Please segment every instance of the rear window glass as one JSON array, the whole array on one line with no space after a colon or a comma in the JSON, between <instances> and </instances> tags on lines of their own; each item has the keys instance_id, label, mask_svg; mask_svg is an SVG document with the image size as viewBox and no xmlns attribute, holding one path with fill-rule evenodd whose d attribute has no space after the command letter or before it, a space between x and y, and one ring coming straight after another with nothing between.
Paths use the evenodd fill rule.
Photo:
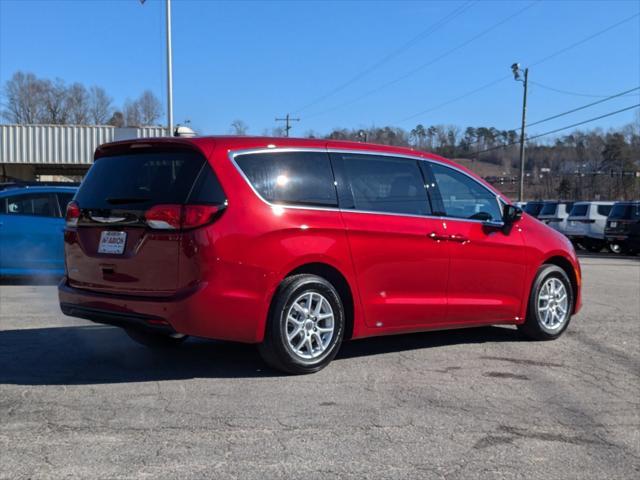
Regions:
<instances>
[{"instance_id":1,"label":"rear window glass","mask_svg":"<svg viewBox=\"0 0 640 480\"><path fill-rule=\"evenodd\" d=\"M611 219L640 219L640 204L635 205L633 204L615 204L611 210L609 217Z\"/></svg>"},{"instance_id":2,"label":"rear window glass","mask_svg":"<svg viewBox=\"0 0 640 480\"><path fill-rule=\"evenodd\" d=\"M75 199L82 208L121 208L144 209L157 204L180 204L185 203L201 171L211 170L205 158L193 151L177 150L119 155L99 158L91 168L80 187Z\"/></svg>"},{"instance_id":3,"label":"rear window glass","mask_svg":"<svg viewBox=\"0 0 640 480\"><path fill-rule=\"evenodd\" d=\"M543 205L541 202L530 202L528 203L527 203L524 209L525 212L533 216L535 216L539 215Z\"/></svg>"},{"instance_id":4,"label":"rear window glass","mask_svg":"<svg viewBox=\"0 0 640 480\"><path fill-rule=\"evenodd\" d=\"M570 216L586 216L587 214L588 208L588 204L578 204L574 205L571 211Z\"/></svg>"},{"instance_id":5,"label":"rear window glass","mask_svg":"<svg viewBox=\"0 0 640 480\"><path fill-rule=\"evenodd\" d=\"M597 207L597 211L599 215L608 216L611 211L612 207L612 205L598 205Z\"/></svg>"},{"instance_id":6,"label":"rear window glass","mask_svg":"<svg viewBox=\"0 0 640 480\"><path fill-rule=\"evenodd\" d=\"M558 203L545 203L540 212L540 215L555 215L557 206L558 206Z\"/></svg>"},{"instance_id":7,"label":"rear window glass","mask_svg":"<svg viewBox=\"0 0 640 480\"><path fill-rule=\"evenodd\" d=\"M246 154L236 157L236 162L254 188L265 200L276 203L337 206L337 196L331 167L327 153L321 152L275 152L271 153Z\"/></svg>"}]
</instances>

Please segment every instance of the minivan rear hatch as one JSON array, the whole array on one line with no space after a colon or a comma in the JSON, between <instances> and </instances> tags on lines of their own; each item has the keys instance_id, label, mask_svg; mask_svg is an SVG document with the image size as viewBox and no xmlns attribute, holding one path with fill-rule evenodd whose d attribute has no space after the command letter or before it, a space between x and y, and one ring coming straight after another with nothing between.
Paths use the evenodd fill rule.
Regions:
<instances>
[{"instance_id":1,"label":"minivan rear hatch","mask_svg":"<svg viewBox=\"0 0 640 480\"><path fill-rule=\"evenodd\" d=\"M182 232L182 212L192 204L209 215L225 202L224 194L207 160L199 151L177 144L142 145L134 143L127 149L118 149L96 159L69 208L76 218L69 220L69 209L66 223L72 225L66 235L66 262L69 285L73 287L105 292L116 292L121 294L162 296L175 292L179 287L179 267Z\"/></svg>"},{"instance_id":2,"label":"minivan rear hatch","mask_svg":"<svg viewBox=\"0 0 640 480\"><path fill-rule=\"evenodd\" d=\"M612 207L607 220L607 233L623 233L629 231L631 226L636 223L640 222L640 203L617 203Z\"/></svg>"}]
</instances>

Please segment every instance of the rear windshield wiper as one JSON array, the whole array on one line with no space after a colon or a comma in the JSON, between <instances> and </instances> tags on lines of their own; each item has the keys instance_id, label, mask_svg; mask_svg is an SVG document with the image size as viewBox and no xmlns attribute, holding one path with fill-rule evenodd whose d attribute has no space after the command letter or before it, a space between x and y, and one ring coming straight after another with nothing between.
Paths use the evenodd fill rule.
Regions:
<instances>
[{"instance_id":1,"label":"rear windshield wiper","mask_svg":"<svg viewBox=\"0 0 640 480\"><path fill-rule=\"evenodd\" d=\"M139 203L149 202L152 199L148 197L111 197L107 198L107 202L111 204L120 204Z\"/></svg>"}]
</instances>

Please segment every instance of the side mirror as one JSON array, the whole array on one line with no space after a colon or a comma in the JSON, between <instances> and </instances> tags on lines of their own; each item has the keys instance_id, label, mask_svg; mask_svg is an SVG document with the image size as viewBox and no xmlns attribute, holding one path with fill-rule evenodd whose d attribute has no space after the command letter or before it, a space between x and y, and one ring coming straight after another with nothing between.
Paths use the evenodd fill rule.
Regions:
<instances>
[{"instance_id":1,"label":"side mirror","mask_svg":"<svg viewBox=\"0 0 640 480\"><path fill-rule=\"evenodd\" d=\"M522 209L518 207L513 205L505 204L503 210L503 220L506 226L514 223L522 217L523 211Z\"/></svg>"}]
</instances>

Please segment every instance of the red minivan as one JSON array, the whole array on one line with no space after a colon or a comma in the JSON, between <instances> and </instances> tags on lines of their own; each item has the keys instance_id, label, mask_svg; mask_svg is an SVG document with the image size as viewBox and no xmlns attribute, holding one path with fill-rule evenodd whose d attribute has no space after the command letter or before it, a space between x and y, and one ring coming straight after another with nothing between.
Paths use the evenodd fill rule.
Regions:
<instances>
[{"instance_id":1,"label":"red minivan","mask_svg":"<svg viewBox=\"0 0 640 480\"><path fill-rule=\"evenodd\" d=\"M257 344L264 359L273 367L290 373L310 373L321 369L333 359L344 340L379 335L495 324L515 324L530 339L554 339L561 335L580 306L581 271L573 247L565 237L515 207L495 189L464 168L441 157L408 149L358 143L307 139L243 137L201 137L134 140L103 145L96 151L95 162L67 210L65 237L66 275L58 288L61 308L64 314L123 327L134 340L149 346L177 345L189 335Z\"/></svg>"}]
</instances>

